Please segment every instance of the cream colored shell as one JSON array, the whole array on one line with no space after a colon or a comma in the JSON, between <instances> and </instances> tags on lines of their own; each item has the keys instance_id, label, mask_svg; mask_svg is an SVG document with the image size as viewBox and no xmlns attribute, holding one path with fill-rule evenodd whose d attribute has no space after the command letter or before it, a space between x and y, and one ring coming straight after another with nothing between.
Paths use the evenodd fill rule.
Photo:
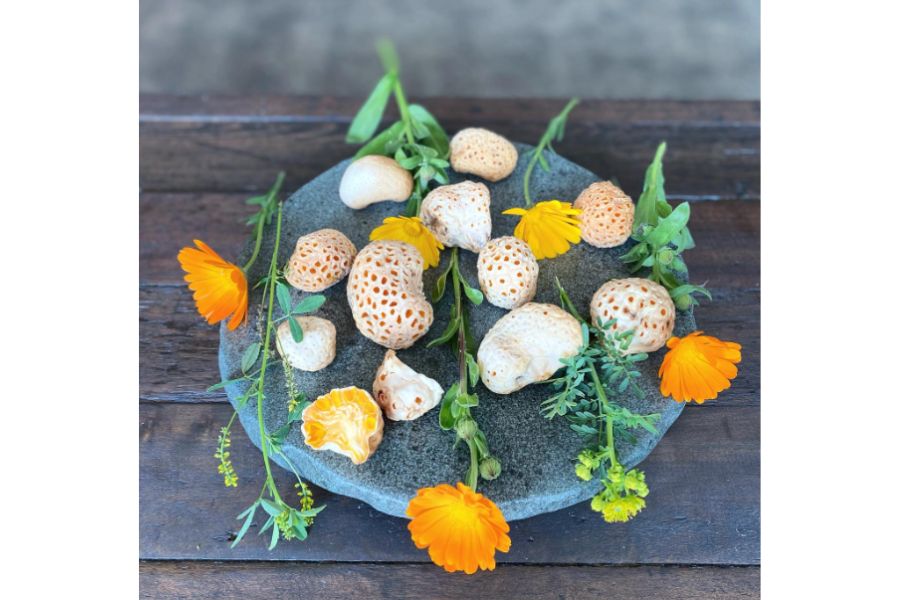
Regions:
<instances>
[{"instance_id":1,"label":"cream colored shell","mask_svg":"<svg viewBox=\"0 0 900 600\"><path fill-rule=\"evenodd\" d=\"M377 371L373 385L373 394L388 420L414 420L433 408L440 402L444 392L439 383L433 379L417 372L401 361L393 350L387 350L382 363Z\"/></svg>"},{"instance_id":2,"label":"cream colored shell","mask_svg":"<svg viewBox=\"0 0 900 600\"><path fill-rule=\"evenodd\" d=\"M607 181L593 183L580 194L574 203L574 207L583 210L580 216L582 239L589 244L601 248L611 248L623 244L631 234L634 217L635 207L630 197L615 185Z\"/></svg>"},{"instance_id":3,"label":"cream colored shell","mask_svg":"<svg viewBox=\"0 0 900 600\"><path fill-rule=\"evenodd\" d=\"M514 145L502 136L486 129L480 128L466 128L456 133L450 141L450 160L452 168L459 173L470 173L492 182L496 182L509 176L515 168L518 160L518 154Z\"/></svg>"},{"instance_id":4,"label":"cream colored shell","mask_svg":"<svg viewBox=\"0 0 900 600\"><path fill-rule=\"evenodd\" d=\"M664 346L673 332L675 319L675 307L666 289L662 286L648 279L636 278L610 280L600 287L592 298L590 310L592 320L598 326L614 318L615 322L609 332L634 330L634 337L625 354L652 352Z\"/></svg>"},{"instance_id":5,"label":"cream colored shell","mask_svg":"<svg viewBox=\"0 0 900 600\"><path fill-rule=\"evenodd\" d=\"M292 318L301 326L303 333L303 339L299 343L293 340L288 321L284 321L277 327L277 348L280 354L292 367L305 371L317 371L325 368L334 360L336 351L336 329L332 322L326 319L314 316L296 316Z\"/></svg>"},{"instance_id":6,"label":"cream colored shell","mask_svg":"<svg viewBox=\"0 0 900 600\"><path fill-rule=\"evenodd\" d=\"M418 250L408 243L390 240L379 240L370 243L359 252L349 275L347 286L347 297L358 330L366 337L378 344L391 349L407 348L427 332L433 322L433 308L424 295L422 277L424 262Z\"/></svg>"},{"instance_id":7,"label":"cream colored shell","mask_svg":"<svg viewBox=\"0 0 900 600\"><path fill-rule=\"evenodd\" d=\"M431 191L423 200L419 215L423 223L444 246L463 248L478 253L491 237L490 192L485 184L467 181L456 184L440 186Z\"/></svg>"},{"instance_id":8,"label":"cream colored shell","mask_svg":"<svg viewBox=\"0 0 900 600\"><path fill-rule=\"evenodd\" d=\"M302 236L298 239L293 253L285 269L285 278L293 287L306 292L319 292L339 282L348 274L357 252L356 247L342 232L332 229L323 229Z\"/></svg>"},{"instance_id":9,"label":"cream colored shell","mask_svg":"<svg viewBox=\"0 0 900 600\"><path fill-rule=\"evenodd\" d=\"M478 351L478 363L483 383L492 391L499 394L509 394L533 383L547 380L562 367L561 360L576 355L582 344L581 324L566 311L553 304L529 303L511 311L498 320L485 336Z\"/></svg>"},{"instance_id":10,"label":"cream colored shell","mask_svg":"<svg viewBox=\"0 0 900 600\"><path fill-rule=\"evenodd\" d=\"M407 200L412 193L413 181L411 174L400 166L393 158L379 155L368 155L351 162L344 172L339 186L339 197L349 208L360 209L375 203L385 201L402 202Z\"/></svg>"},{"instance_id":11,"label":"cream colored shell","mask_svg":"<svg viewBox=\"0 0 900 600\"><path fill-rule=\"evenodd\" d=\"M490 240L479 254L477 264L479 285L486 299L492 304L501 308L510 309L516 308L532 300L536 293L539 269L537 260L527 243L513 236L505 236Z\"/></svg>"}]
</instances>

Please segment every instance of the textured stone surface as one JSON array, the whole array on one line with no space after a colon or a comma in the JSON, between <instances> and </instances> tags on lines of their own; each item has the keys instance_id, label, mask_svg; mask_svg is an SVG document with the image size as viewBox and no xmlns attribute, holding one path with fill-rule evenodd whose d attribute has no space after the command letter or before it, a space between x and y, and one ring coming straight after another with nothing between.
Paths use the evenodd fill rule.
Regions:
<instances>
[{"instance_id":1,"label":"textured stone surface","mask_svg":"<svg viewBox=\"0 0 900 600\"><path fill-rule=\"evenodd\" d=\"M571 506L596 494L598 482L582 482L575 477L572 464L582 444L563 418L547 421L539 412L540 403L551 392L545 385L533 385L508 396L497 396L479 384L480 406L473 411L487 437L492 451L503 463L503 474L495 481L483 481L478 488L496 502L510 521ZM440 430L437 407L414 422L386 422L383 443L366 463L356 467L345 457L329 452L315 452L304 445L298 424L288 436L283 449L303 477L333 492L359 498L381 511L402 517L407 503L419 487L462 480L469 460L464 446L453 449L454 433ZM387 202L358 211L347 208L337 195L346 160L305 185L286 201L279 261L287 261L299 236L327 226L342 231L361 249L366 243L369 232L387 216L398 214L401 206ZM311 400L333 388L355 385L369 391L385 350L357 333L346 298L346 280L324 291L329 300L317 314L332 321L337 328L337 357L329 367L317 373L295 372L296 382ZM587 314L590 299L598 287L608 279L628 276L618 258L629 246L603 250L581 243L559 258L541 261L536 302L558 302L553 279L558 276L583 314ZM659 396L656 373L663 356L659 351L642 364L644 399L617 398L635 413L661 413L658 436L639 430L634 444L618 443L619 457L629 467L644 459L680 413L682 406ZM426 343L438 335L449 319L450 299L448 294L436 308L433 329L411 348L397 352L401 360L447 387L457 378L455 360L449 347L425 349ZM531 182L535 199L574 200L587 185L598 179L594 174L557 156L550 156L551 174L536 168ZM257 337L260 291L251 297L249 324L232 333L222 327L219 358L222 378L234 378L240 371L240 357L245 347ZM504 209L521 204L521 184L525 163L521 158L515 172L503 182L489 183L494 236L511 235L518 218L500 214ZM270 432L285 423L287 398L282 371L276 366L268 371L264 411L266 427ZM473 332L478 341L506 311L485 303L471 311ZM239 410L240 421L255 444L260 444L255 402L251 401ZM275 237L271 230L250 279L256 281L266 267ZM470 283L477 283L476 254L461 252L462 270ZM674 334L682 335L696 328L691 314L679 313ZM425 271L425 291L430 292L440 269ZM244 388L240 383L225 388L233 405ZM521 155L530 147L516 144ZM451 174L453 183L464 178ZM303 295L292 289L295 300Z\"/></svg>"}]
</instances>

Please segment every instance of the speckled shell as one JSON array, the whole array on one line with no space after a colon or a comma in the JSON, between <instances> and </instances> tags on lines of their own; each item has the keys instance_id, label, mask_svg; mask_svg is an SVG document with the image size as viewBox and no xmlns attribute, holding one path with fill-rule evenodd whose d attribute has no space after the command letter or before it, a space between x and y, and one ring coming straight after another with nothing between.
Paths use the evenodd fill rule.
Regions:
<instances>
[{"instance_id":1,"label":"speckled shell","mask_svg":"<svg viewBox=\"0 0 900 600\"><path fill-rule=\"evenodd\" d=\"M580 217L582 237L584 241L593 246L601 248L615 247L624 243L630 236L633 224L635 208L631 198L615 185L607 181L593 183L580 194L574 203L574 207L583 210Z\"/></svg>"},{"instance_id":2,"label":"speckled shell","mask_svg":"<svg viewBox=\"0 0 900 600\"><path fill-rule=\"evenodd\" d=\"M440 186L431 191L423 200L419 215L423 223L443 245L451 247L455 246L475 252L479 252L489 240L491 233L490 192L485 184L467 181L456 184Z\"/></svg>"},{"instance_id":3,"label":"speckled shell","mask_svg":"<svg viewBox=\"0 0 900 600\"><path fill-rule=\"evenodd\" d=\"M616 319L609 332L634 330L634 336L626 354L656 351L664 345L673 332L675 320L675 307L666 289L662 286L648 279L636 278L610 280L600 287L592 298L590 311L592 320L599 326L603 322Z\"/></svg>"},{"instance_id":4,"label":"speckled shell","mask_svg":"<svg viewBox=\"0 0 900 600\"><path fill-rule=\"evenodd\" d=\"M573 316L555 304L529 303L511 311L498 320L485 336L478 350L478 363L483 383L492 391L499 394L510 394L532 383L548 380L562 366L559 360L576 355L582 344L581 326Z\"/></svg>"},{"instance_id":5,"label":"speckled shell","mask_svg":"<svg viewBox=\"0 0 900 600\"><path fill-rule=\"evenodd\" d=\"M426 334L433 321L433 308L424 295L422 277L424 262L418 250L408 243L390 240L379 240L370 243L360 251L351 269L347 285L347 297L358 330L366 337L378 344L390 349L400 349L409 347Z\"/></svg>"},{"instance_id":6,"label":"speckled shell","mask_svg":"<svg viewBox=\"0 0 900 600\"><path fill-rule=\"evenodd\" d=\"M306 292L319 292L339 282L348 274L357 252L352 242L342 232L332 229L322 229L300 237L285 269L285 278L293 287Z\"/></svg>"},{"instance_id":7,"label":"speckled shell","mask_svg":"<svg viewBox=\"0 0 900 600\"><path fill-rule=\"evenodd\" d=\"M518 153L514 145L502 136L486 129L480 128L466 128L456 133L450 141L450 160L452 168L459 173L470 173L492 182L496 182L509 176L515 169L518 158Z\"/></svg>"},{"instance_id":8,"label":"speckled shell","mask_svg":"<svg viewBox=\"0 0 900 600\"><path fill-rule=\"evenodd\" d=\"M516 308L532 300L536 293L539 269L537 260L527 243L513 236L505 236L490 240L479 254L477 266L479 283L481 289L488 302L501 308L510 309Z\"/></svg>"}]
</instances>

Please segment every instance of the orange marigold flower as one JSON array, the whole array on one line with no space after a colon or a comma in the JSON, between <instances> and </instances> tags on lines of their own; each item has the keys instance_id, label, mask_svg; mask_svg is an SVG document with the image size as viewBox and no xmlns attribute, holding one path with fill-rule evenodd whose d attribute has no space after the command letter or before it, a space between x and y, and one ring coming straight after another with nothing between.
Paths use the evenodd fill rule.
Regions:
<instances>
[{"instance_id":1,"label":"orange marigold flower","mask_svg":"<svg viewBox=\"0 0 900 600\"><path fill-rule=\"evenodd\" d=\"M658 373L661 379L660 390L664 396L670 396L678 402L693 401L701 404L707 400L715 399L720 392L730 387L732 379L737 376L738 370L736 366L741 360L741 345L733 342L724 342L714 337L702 335L703 331L696 331L683 338L671 337L667 342L668 351L663 360Z\"/></svg>"},{"instance_id":2,"label":"orange marigold flower","mask_svg":"<svg viewBox=\"0 0 900 600\"><path fill-rule=\"evenodd\" d=\"M514 235L528 244L537 259L553 258L570 250L570 244L580 243L581 236L579 216L582 211L573 207L572 203L555 200L541 201L528 208L514 208L503 211L503 214L521 215L521 219L514 231Z\"/></svg>"},{"instance_id":3,"label":"orange marigold flower","mask_svg":"<svg viewBox=\"0 0 900 600\"><path fill-rule=\"evenodd\" d=\"M178 259L183 269L187 273L184 278L193 292L193 296L198 312L210 324L215 324L231 315L227 325L229 330L234 330L246 319L248 307L248 288L245 275L239 267L221 258L215 251L199 240L193 240L198 249L186 247L179 252Z\"/></svg>"},{"instance_id":4,"label":"orange marigold flower","mask_svg":"<svg viewBox=\"0 0 900 600\"><path fill-rule=\"evenodd\" d=\"M370 234L370 241L386 239L409 243L418 249L424 260L424 270L438 265L440 260L439 250L445 249L443 245L422 222L419 217L389 217L385 218L382 225L375 228Z\"/></svg>"},{"instance_id":5,"label":"orange marigold flower","mask_svg":"<svg viewBox=\"0 0 900 600\"><path fill-rule=\"evenodd\" d=\"M512 542L508 535L509 527L499 508L490 500L462 483L457 483L456 488L446 484L420 489L407 507L406 514L412 519L408 526L413 541L418 549L427 548L432 561L449 572L462 571L471 575L479 569L493 570L495 566L494 551L508 552Z\"/></svg>"}]
</instances>

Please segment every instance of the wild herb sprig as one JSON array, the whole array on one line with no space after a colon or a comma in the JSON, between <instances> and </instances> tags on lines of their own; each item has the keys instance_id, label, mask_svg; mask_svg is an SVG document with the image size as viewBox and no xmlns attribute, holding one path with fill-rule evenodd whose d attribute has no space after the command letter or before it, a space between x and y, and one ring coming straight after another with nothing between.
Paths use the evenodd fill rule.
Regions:
<instances>
[{"instance_id":1,"label":"wild herb sprig","mask_svg":"<svg viewBox=\"0 0 900 600\"><path fill-rule=\"evenodd\" d=\"M247 203L260 206L258 212L247 222L254 227L255 241L253 253L244 270L249 269L258 257L264 230L275 219L275 241L267 272L253 288L263 287L259 320L261 327L256 331L260 339L249 344L241 356L241 375L220 382L210 387L211 391L236 383L244 384L245 390L237 399L238 408L244 407L252 398L256 403L260 444L266 475L266 480L256 500L237 517L244 521L233 542L232 547L241 541L253 522L258 509L262 509L268 516L259 533L272 530L269 549L273 549L280 540L305 539L314 518L324 507L314 507L312 493L282 449L282 444L294 424L300 421L303 410L307 404L304 396L296 387L290 365L277 357L273 338L278 324L287 320L292 337L297 343L303 340L303 331L295 317L318 310L326 300L323 295L308 296L294 303L278 264L278 254L281 242L282 204L277 200L285 174L280 173L274 185L265 195L252 198ZM269 368L279 363L285 371L285 383L289 397L287 422L274 432L267 432L264 419L265 384ZM273 477L270 458L274 453L291 469L297 480L294 487L299 490L299 508L292 507L279 493ZM238 478L230 459L231 429L237 413L235 412L218 437L215 457L219 460L218 469L227 487L237 487ZM276 303L280 314L275 314Z\"/></svg>"},{"instance_id":2,"label":"wild herb sprig","mask_svg":"<svg viewBox=\"0 0 900 600\"><path fill-rule=\"evenodd\" d=\"M392 44L385 39L378 43L378 52L385 72L353 119L346 137L347 143L366 144L356 152L355 158L373 154L391 156L405 169L413 174L414 188L406 207L405 216L417 216L421 203L433 182L443 185L449 183L447 171L449 164L449 140L447 134L432 114L419 104L408 104L400 78L399 60ZM380 123L387 103L393 94L401 119L374 136Z\"/></svg>"},{"instance_id":3,"label":"wild herb sprig","mask_svg":"<svg viewBox=\"0 0 900 600\"><path fill-rule=\"evenodd\" d=\"M602 513L607 522L628 521L645 506L645 498L649 492L643 472L637 469L626 471L617 458L615 442L629 430L641 427L655 434L659 414L639 415L610 400L607 392L611 385L610 377L620 369L634 378L639 374L632 366L636 360L622 364L623 358L611 355L610 343L606 342L604 332L591 327L580 315L557 279L561 306L581 322L583 339L582 347L576 356L563 362L566 366L566 373L550 382L559 392L543 403L542 411L549 420L561 414L569 420L571 428L585 438L588 446L578 454L574 473L581 479L587 481L597 477L601 480L601 491L591 500L592 509ZM621 381L624 375L620 375L619 388L623 387ZM629 385L626 378L623 392ZM619 349L615 342L612 347Z\"/></svg>"},{"instance_id":4,"label":"wild herb sprig","mask_svg":"<svg viewBox=\"0 0 900 600\"><path fill-rule=\"evenodd\" d=\"M693 248L695 244L687 226L690 216L690 205L685 201L673 209L665 197L662 159L666 151L666 143L662 142L658 147L653 160L646 170L642 193L635 208L632 238L639 243L619 258L630 266L633 273L645 268L651 269L648 278L664 286L678 309L685 310L698 303L693 294L699 294L711 299L711 295L705 287L682 282L678 279L687 273L687 267L681 255L684 251Z\"/></svg>"},{"instance_id":5,"label":"wild herb sprig","mask_svg":"<svg viewBox=\"0 0 900 600\"><path fill-rule=\"evenodd\" d=\"M500 475L502 468L500 461L490 453L486 438L472 415L471 409L477 407L479 402L477 394L470 392L469 387L475 388L479 379L479 368L475 359L476 345L470 328L465 304L466 300L477 306L483 302L483 293L469 285L459 270L458 248L453 247L448 267L438 278L431 298L436 305L444 295L448 275L451 279L454 302L449 323L443 333L437 338L428 343L428 347L449 343L455 339L459 371L459 377L446 392L442 400L439 415L440 426L445 430L455 430L458 440L465 441L469 449L470 462L465 481L471 489L476 490L479 476L491 481Z\"/></svg>"},{"instance_id":6,"label":"wild herb sprig","mask_svg":"<svg viewBox=\"0 0 900 600\"><path fill-rule=\"evenodd\" d=\"M533 170L538 163L545 172L550 172L550 166L544 154L545 150L555 154L552 144L563 140L566 121L571 110L581 101L576 97L571 99L560 113L551 119L548 126L537 145L526 155L530 157L525 171L523 181L523 190L526 207L530 207L533 203L530 194L530 181Z\"/></svg>"}]
</instances>

